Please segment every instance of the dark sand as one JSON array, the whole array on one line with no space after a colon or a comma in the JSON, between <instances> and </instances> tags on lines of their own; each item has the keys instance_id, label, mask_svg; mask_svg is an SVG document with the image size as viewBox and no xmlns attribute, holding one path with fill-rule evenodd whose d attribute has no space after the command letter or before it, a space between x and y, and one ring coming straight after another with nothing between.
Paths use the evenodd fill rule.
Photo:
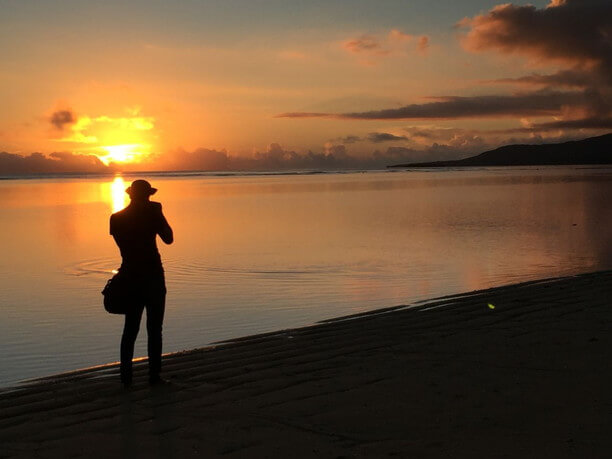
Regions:
<instances>
[{"instance_id":1,"label":"dark sand","mask_svg":"<svg viewBox=\"0 0 612 459\"><path fill-rule=\"evenodd\" d=\"M541 458L612 458L612 355L611 309L612 271L574 277L509 286L442 299L414 308L397 308L305 328L246 338L214 347L165 356L164 376L173 382L172 386L151 388L146 383L146 363L137 364L135 388L127 392L119 387L116 365L58 376L0 392L0 457L129 457L174 458L204 457L277 458L313 457L336 458L364 457Z\"/></svg>"}]
</instances>

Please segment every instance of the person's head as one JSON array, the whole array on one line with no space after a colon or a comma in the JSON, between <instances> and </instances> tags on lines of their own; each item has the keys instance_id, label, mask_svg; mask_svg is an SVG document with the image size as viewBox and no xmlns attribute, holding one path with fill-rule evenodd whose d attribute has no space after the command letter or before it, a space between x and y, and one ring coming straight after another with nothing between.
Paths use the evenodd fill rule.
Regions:
<instances>
[{"instance_id":1,"label":"person's head","mask_svg":"<svg viewBox=\"0 0 612 459\"><path fill-rule=\"evenodd\" d=\"M149 182L145 180L140 179L132 182L132 184L126 190L132 201L147 201L152 194L156 193L157 189L152 187Z\"/></svg>"}]
</instances>

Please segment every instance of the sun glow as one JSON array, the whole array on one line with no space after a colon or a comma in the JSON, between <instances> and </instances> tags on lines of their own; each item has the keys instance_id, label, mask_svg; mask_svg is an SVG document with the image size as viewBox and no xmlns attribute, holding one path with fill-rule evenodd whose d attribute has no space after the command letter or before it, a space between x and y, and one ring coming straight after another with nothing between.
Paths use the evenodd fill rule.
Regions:
<instances>
[{"instance_id":1,"label":"sun glow","mask_svg":"<svg viewBox=\"0 0 612 459\"><path fill-rule=\"evenodd\" d=\"M100 152L102 153L97 156L106 164L115 163L128 163L137 162L148 156L150 149L150 145L136 143L134 144L129 144L111 145L99 147Z\"/></svg>"},{"instance_id":2,"label":"sun glow","mask_svg":"<svg viewBox=\"0 0 612 459\"><path fill-rule=\"evenodd\" d=\"M157 137L155 133L155 118L150 116L143 116L139 114L140 108L125 109L128 115L115 117L106 115L94 116L82 115L78 116L71 112L67 112L72 123L60 130L62 136L54 139L59 142L65 142L77 146L76 150L81 152L85 151L93 153L105 164L124 164L141 162L149 158L152 148L157 142Z\"/></svg>"}]
</instances>

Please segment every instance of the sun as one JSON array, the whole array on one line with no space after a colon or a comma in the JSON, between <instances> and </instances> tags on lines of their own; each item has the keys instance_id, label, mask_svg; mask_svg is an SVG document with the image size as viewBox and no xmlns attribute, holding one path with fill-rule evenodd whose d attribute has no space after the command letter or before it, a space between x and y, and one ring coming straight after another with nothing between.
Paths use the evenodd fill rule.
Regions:
<instances>
[{"instance_id":1,"label":"sun","mask_svg":"<svg viewBox=\"0 0 612 459\"><path fill-rule=\"evenodd\" d=\"M150 159L152 147L157 144L157 136L155 132L155 118L151 116L140 116L140 107L130 109L126 108L127 114L123 116L100 115L94 117L82 114L57 141L70 143L83 146L76 151L86 151L96 156L107 166L112 163L117 165L143 162Z\"/></svg>"},{"instance_id":2,"label":"sun","mask_svg":"<svg viewBox=\"0 0 612 459\"><path fill-rule=\"evenodd\" d=\"M137 143L130 144L108 145L99 147L101 153L97 156L107 165L111 163L131 163L139 161L148 155L150 149L150 145Z\"/></svg>"}]
</instances>

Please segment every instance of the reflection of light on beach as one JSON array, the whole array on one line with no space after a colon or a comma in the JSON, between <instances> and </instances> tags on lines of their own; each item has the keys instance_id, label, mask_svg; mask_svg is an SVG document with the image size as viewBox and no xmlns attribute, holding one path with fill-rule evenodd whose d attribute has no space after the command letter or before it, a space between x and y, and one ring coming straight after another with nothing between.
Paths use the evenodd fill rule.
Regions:
<instances>
[{"instance_id":1,"label":"reflection of light on beach","mask_svg":"<svg viewBox=\"0 0 612 459\"><path fill-rule=\"evenodd\" d=\"M122 209L126 206L126 184L121 176L116 176L113 181L110 188L112 211L116 212Z\"/></svg>"}]
</instances>

